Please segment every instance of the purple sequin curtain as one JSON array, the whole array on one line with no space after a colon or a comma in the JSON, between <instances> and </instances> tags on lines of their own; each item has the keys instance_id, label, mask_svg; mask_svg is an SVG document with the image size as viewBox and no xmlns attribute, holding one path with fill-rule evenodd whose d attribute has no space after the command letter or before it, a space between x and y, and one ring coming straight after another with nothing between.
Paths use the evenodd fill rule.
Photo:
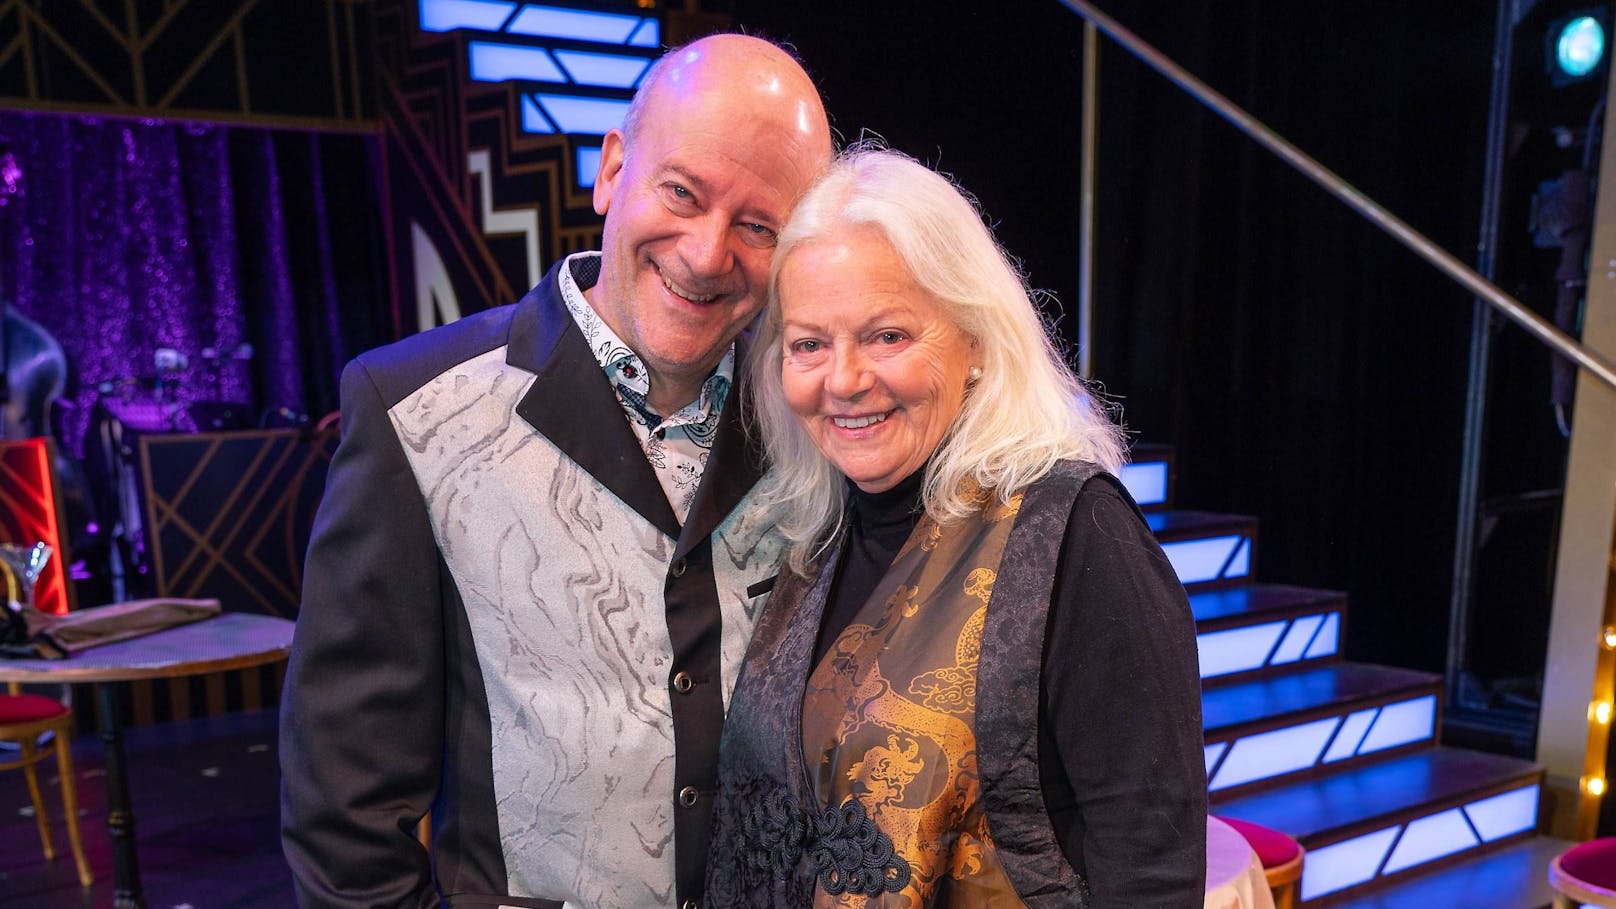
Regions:
<instances>
[{"instance_id":1,"label":"purple sequin curtain","mask_svg":"<svg viewBox=\"0 0 1616 909\"><path fill-rule=\"evenodd\" d=\"M62 438L70 451L78 451L96 400L160 401L180 405L222 401L261 424L316 417L335 407L335 377L350 354L385 339L372 328L385 322L377 264L376 224L368 174L351 172L368 166L368 138L124 120L0 112L0 134L21 172L18 188L0 207L0 297L55 337L66 353L73 377ZM158 368L159 351L177 352L185 366Z\"/></svg>"}]
</instances>

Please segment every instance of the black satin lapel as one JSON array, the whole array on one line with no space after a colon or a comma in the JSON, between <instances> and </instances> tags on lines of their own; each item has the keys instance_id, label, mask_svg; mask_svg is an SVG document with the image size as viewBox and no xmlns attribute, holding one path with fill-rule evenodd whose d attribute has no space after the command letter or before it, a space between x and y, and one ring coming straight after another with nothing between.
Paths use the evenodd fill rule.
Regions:
<instances>
[{"instance_id":1,"label":"black satin lapel","mask_svg":"<svg viewBox=\"0 0 1616 909\"><path fill-rule=\"evenodd\" d=\"M606 488L670 538L680 538L679 523L654 472L626 420L620 403L592 352L558 298L553 272L523 301L525 309L514 318L508 360L537 374L538 378L516 407L517 413Z\"/></svg>"},{"instance_id":2,"label":"black satin lapel","mask_svg":"<svg viewBox=\"0 0 1616 909\"><path fill-rule=\"evenodd\" d=\"M679 535L675 558L685 556L716 529L761 477L764 453L747 428L746 398L750 394L737 384L731 391L721 413L714 441L698 490L687 515L683 532Z\"/></svg>"}]
</instances>

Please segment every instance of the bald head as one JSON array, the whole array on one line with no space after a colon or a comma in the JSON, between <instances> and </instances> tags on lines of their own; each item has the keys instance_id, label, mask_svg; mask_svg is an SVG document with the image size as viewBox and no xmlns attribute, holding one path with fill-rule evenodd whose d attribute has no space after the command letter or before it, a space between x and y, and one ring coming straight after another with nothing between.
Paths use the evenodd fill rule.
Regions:
<instances>
[{"instance_id":1,"label":"bald head","mask_svg":"<svg viewBox=\"0 0 1616 909\"><path fill-rule=\"evenodd\" d=\"M826 164L834 151L827 119L818 91L799 62L781 47L763 39L737 34L711 35L670 51L652 65L631 103L623 124L624 137L632 144L647 110L675 96L688 97L706 92L725 95L734 105L779 116L792 125L804 145L822 148Z\"/></svg>"}]
</instances>

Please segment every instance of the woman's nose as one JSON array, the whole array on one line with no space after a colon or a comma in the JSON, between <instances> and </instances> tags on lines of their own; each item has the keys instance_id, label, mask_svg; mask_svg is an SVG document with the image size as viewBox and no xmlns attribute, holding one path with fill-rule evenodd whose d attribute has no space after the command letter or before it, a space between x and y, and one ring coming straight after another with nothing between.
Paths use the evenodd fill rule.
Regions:
<instances>
[{"instance_id":1,"label":"woman's nose","mask_svg":"<svg viewBox=\"0 0 1616 909\"><path fill-rule=\"evenodd\" d=\"M833 353L830 374L827 379L826 388L831 394L839 398L852 399L868 390L873 383L866 359L854 346L846 345Z\"/></svg>"}]
</instances>

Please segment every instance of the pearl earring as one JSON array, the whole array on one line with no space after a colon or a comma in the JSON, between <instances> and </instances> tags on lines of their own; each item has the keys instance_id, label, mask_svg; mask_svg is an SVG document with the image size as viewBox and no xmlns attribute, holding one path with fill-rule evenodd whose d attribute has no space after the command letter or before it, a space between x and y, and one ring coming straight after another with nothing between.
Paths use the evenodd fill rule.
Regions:
<instances>
[{"instance_id":1,"label":"pearl earring","mask_svg":"<svg viewBox=\"0 0 1616 909\"><path fill-rule=\"evenodd\" d=\"M974 385L979 382L983 375L983 369L979 366L972 365L968 371L968 385Z\"/></svg>"}]
</instances>

